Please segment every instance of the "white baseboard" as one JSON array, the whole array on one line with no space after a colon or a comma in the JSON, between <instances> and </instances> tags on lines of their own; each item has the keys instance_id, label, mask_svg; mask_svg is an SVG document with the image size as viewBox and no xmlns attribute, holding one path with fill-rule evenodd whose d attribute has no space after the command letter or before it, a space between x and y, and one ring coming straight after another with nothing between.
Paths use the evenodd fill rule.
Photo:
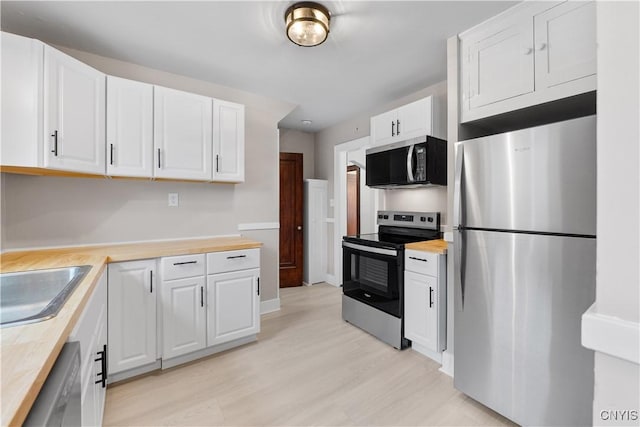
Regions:
<instances>
[{"instance_id":1,"label":"white baseboard","mask_svg":"<svg viewBox=\"0 0 640 427\"><path fill-rule=\"evenodd\" d=\"M419 344L414 341L412 341L411 346L412 349L417 352L427 357L440 364L442 363L442 353L436 352L433 351Z\"/></svg>"},{"instance_id":2,"label":"white baseboard","mask_svg":"<svg viewBox=\"0 0 640 427\"><path fill-rule=\"evenodd\" d=\"M640 365L640 323L629 321L615 317L602 314L597 311L595 302L582 316L582 344L584 347Z\"/></svg>"},{"instance_id":3,"label":"white baseboard","mask_svg":"<svg viewBox=\"0 0 640 427\"><path fill-rule=\"evenodd\" d=\"M257 341L256 335L252 335L247 337L242 338L210 347L191 353L169 359L162 359L161 364L161 369L164 370L186 363L230 349L242 345Z\"/></svg>"},{"instance_id":4,"label":"white baseboard","mask_svg":"<svg viewBox=\"0 0 640 427\"><path fill-rule=\"evenodd\" d=\"M444 373L449 376L452 377L454 376L454 354L448 351L444 351L442 355L442 365L439 371Z\"/></svg>"},{"instance_id":5,"label":"white baseboard","mask_svg":"<svg viewBox=\"0 0 640 427\"><path fill-rule=\"evenodd\" d=\"M337 280L336 276L334 275L327 274L325 280L325 281L331 285L336 286L334 287L339 287L340 285Z\"/></svg>"},{"instance_id":6,"label":"white baseboard","mask_svg":"<svg viewBox=\"0 0 640 427\"><path fill-rule=\"evenodd\" d=\"M260 313L264 314L280 310L280 298L276 298L274 299L263 301L261 302Z\"/></svg>"}]
</instances>

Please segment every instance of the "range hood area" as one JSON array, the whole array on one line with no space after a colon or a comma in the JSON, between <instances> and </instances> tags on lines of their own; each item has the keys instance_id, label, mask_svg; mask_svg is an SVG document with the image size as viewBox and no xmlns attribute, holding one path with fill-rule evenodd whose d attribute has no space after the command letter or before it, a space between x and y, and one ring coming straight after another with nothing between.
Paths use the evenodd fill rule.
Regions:
<instances>
[{"instance_id":1,"label":"range hood area","mask_svg":"<svg viewBox=\"0 0 640 427\"><path fill-rule=\"evenodd\" d=\"M371 148L366 151L366 185L373 188L386 189L427 187L436 185L447 186L447 141L430 136L419 137L395 143Z\"/></svg>"}]
</instances>

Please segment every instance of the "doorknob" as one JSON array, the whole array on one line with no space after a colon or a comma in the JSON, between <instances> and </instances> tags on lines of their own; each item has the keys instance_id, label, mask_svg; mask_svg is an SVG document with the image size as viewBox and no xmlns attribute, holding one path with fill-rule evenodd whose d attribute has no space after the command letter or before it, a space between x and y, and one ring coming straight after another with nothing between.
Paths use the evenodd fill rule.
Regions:
<instances>
[{"instance_id":1,"label":"doorknob","mask_svg":"<svg viewBox=\"0 0 640 427\"><path fill-rule=\"evenodd\" d=\"M297 230L302 230L302 226L297 226Z\"/></svg>"}]
</instances>

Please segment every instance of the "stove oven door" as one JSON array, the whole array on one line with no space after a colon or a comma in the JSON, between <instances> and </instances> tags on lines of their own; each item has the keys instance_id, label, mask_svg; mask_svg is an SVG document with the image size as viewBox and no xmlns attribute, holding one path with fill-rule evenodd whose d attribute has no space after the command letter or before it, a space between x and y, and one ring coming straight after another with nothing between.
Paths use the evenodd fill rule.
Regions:
<instances>
[{"instance_id":1,"label":"stove oven door","mask_svg":"<svg viewBox=\"0 0 640 427\"><path fill-rule=\"evenodd\" d=\"M400 302L403 266L402 268L403 256L397 249L374 247L343 240L343 291L345 295L368 304L397 317L401 317L401 307Z\"/></svg>"}]
</instances>

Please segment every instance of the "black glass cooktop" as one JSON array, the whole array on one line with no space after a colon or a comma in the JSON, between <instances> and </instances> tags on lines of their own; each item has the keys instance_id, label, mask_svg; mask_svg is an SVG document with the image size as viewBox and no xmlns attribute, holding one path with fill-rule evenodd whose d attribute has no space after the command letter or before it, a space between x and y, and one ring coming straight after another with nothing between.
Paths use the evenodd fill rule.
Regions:
<instances>
[{"instance_id":1,"label":"black glass cooktop","mask_svg":"<svg viewBox=\"0 0 640 427\"><path fill-rule=\"evenodd\" d=\"M411 228L405 228L393 227L390 231L384 227L380 227L379 233L363 234L349 236L345 236L343 240L358 244L380 247L404 248L404 244L409 243L436 239L440 238L440 233L433 230L426 230Z\"/></svg>"}]
</instances>

